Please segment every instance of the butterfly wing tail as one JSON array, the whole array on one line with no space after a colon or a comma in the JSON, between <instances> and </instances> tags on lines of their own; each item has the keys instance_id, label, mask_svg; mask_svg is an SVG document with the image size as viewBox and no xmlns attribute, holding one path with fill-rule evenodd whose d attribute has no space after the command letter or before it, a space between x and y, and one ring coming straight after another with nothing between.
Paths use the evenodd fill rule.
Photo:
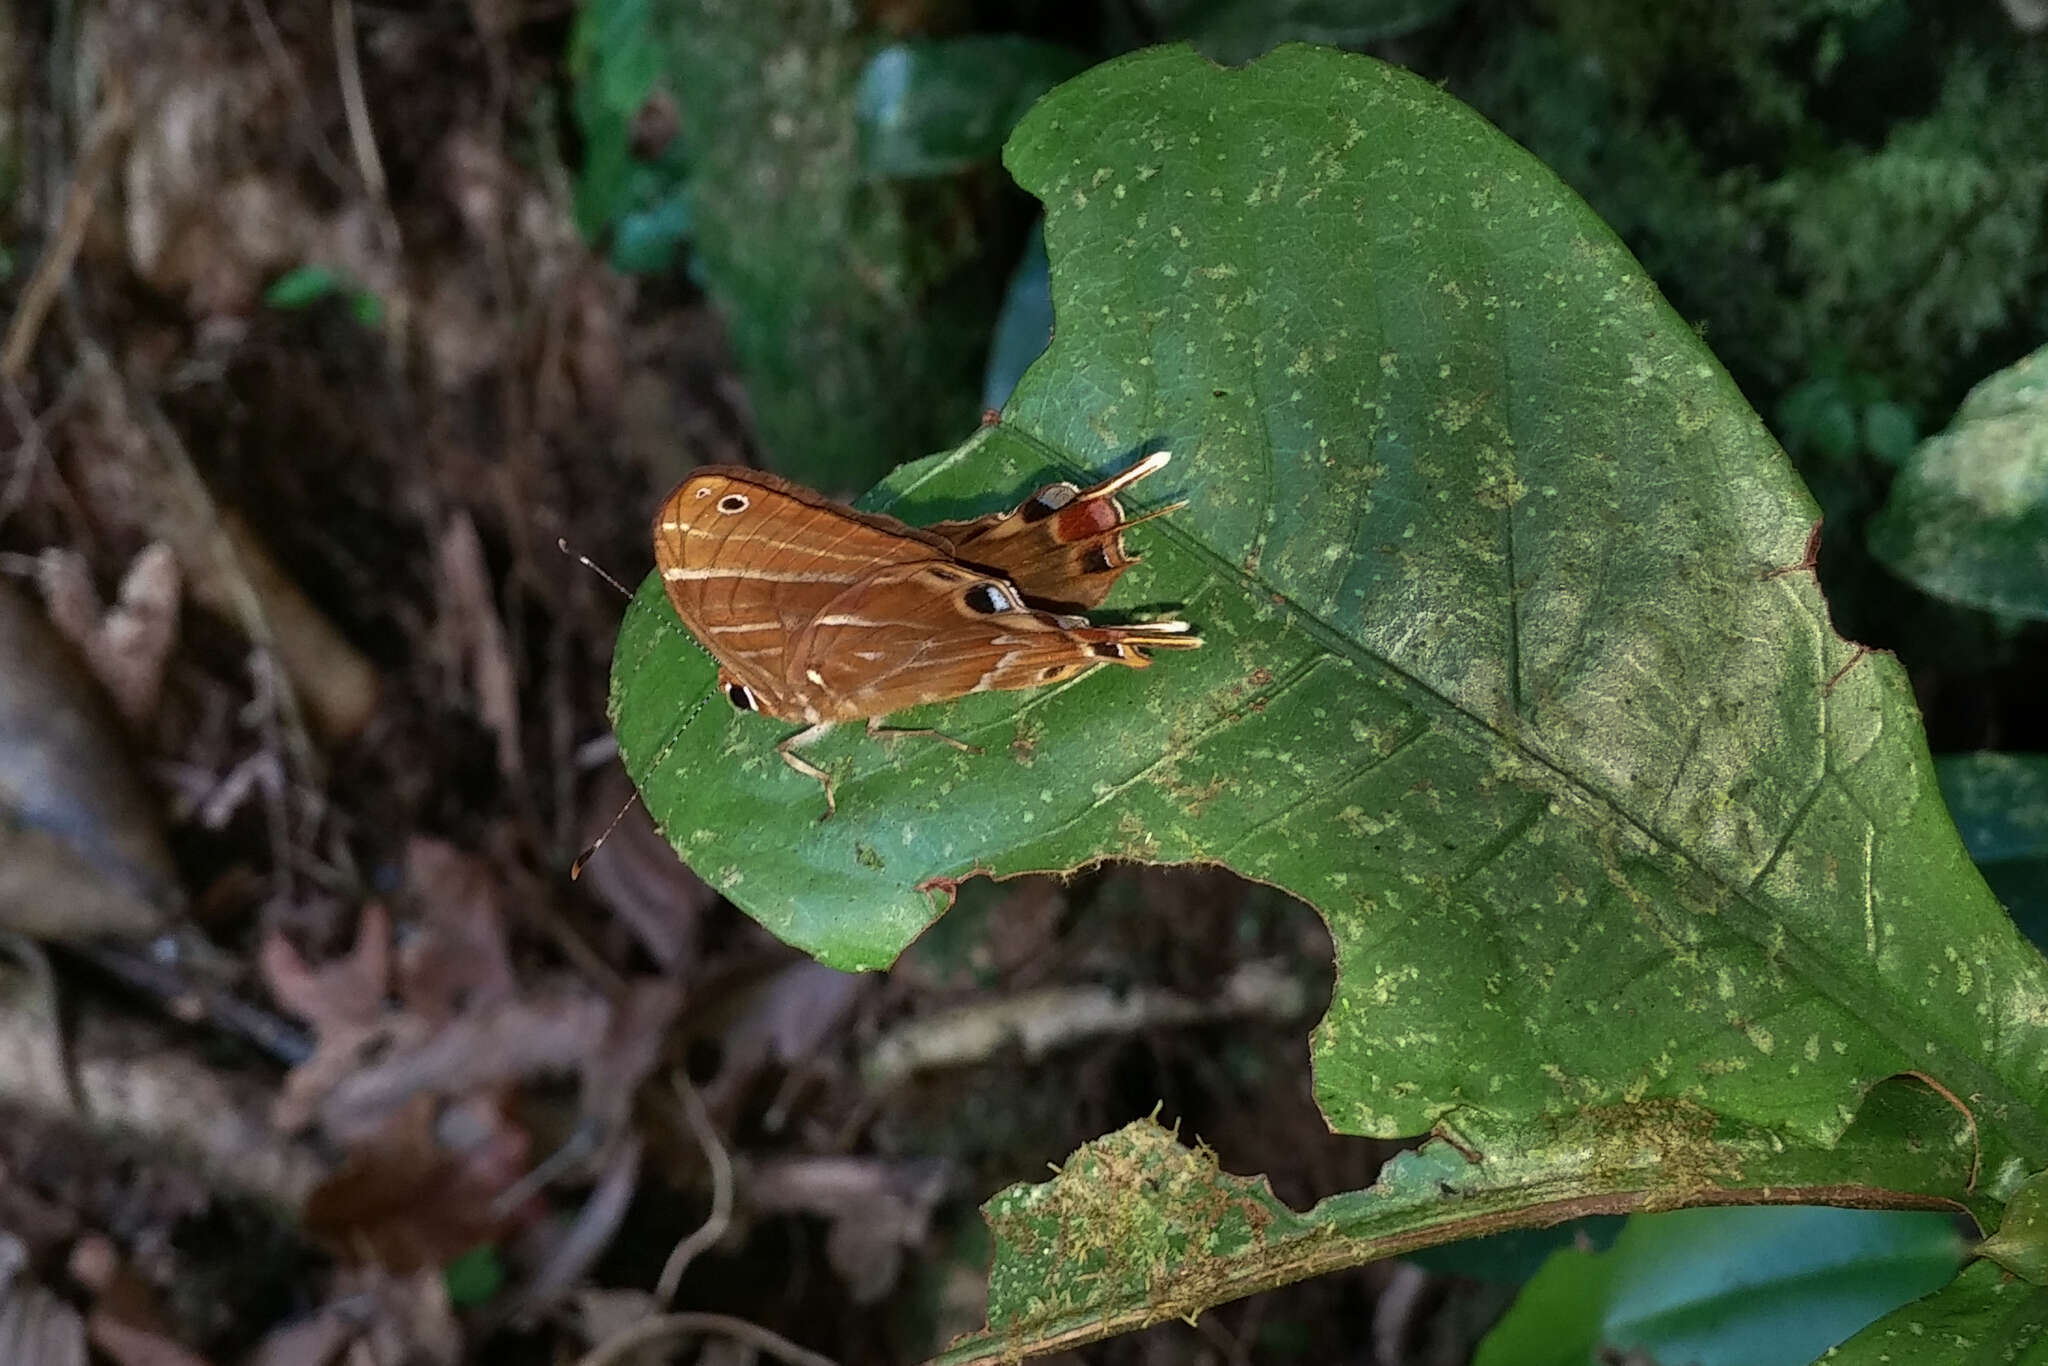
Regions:
<instances>
[{"instance_id":1,"label":"butterfly wing tail","mask_svg":"<svg viewBox=\"0 0 2048 1366\"><path fill-rule=\"evenodd\" d=\"M1136 559L1123 548L1122 533L1132 526L1185 505L1178 503L1127 521L1116 495L1169 463L1169 452L1155 452L1110 478L1083 490L1068 481L1045 485L1010 512L967 521L941 523L925 529L952 543L959 558L1005 577L1032 600L1062 608L1086 609L1101 605L1117 579Z\"/></svg>"},{"instance_id":2,"label":"butterfly wing tail","mask_svg":"<svg viewBox=\"0 0 2048 1366\"><path fill-rule=\"evenodd\" d=\"M1137 668L1149 667L1151 661L1147 652L1156 649L1190 649L1200 647L1203 642L1185 621L1168 621L1129 626L1099 626L1082 624L1067 627L1074 637L1084 643L1094 658ZM1061 618L1062 626L1074 619Z\"/></svg>"}]
</instances>

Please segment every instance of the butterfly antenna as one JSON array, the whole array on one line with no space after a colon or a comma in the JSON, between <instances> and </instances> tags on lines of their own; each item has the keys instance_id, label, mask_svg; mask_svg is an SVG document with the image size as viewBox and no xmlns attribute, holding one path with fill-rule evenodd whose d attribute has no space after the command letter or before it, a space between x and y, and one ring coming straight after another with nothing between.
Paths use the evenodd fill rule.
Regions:
<instances>
[{"instance_id":1,"label":"butterfly antenna","mask_svg":"<svg viewBox=\"0 0 2048 1366\"><path fill-rule=\"evenodd\" d=\"M558 537L558 548L562 553L575 559L585 567L596 573L624 597L630 600L633 595L619 580L585 555L571 549L565 538Z\"/></svg>"},{"instance_id":2,"label":"butterfly antenna","mask_svg":"<svg viewBox=\"0 0 2048 1366\"><path fill-rule=\"evenodd\" d=\"M628 812L641 799L637 789L621 807L600 835L580 853L572 863L569 872L570 879L576 880L597 851L610 836Z\"/></svg>"},{"instance_id":3,"label":"butterfly antenna","mask_svg":"<svg viewBox=\"0 0 2048 1366\"><path fill-rule=\"evenodd\" d=\"M1190 503L1184 499L1166 505L1121 522L1110 530L1119 534L1131 528L1185 509Z\"/></svg>"}]
</instances>

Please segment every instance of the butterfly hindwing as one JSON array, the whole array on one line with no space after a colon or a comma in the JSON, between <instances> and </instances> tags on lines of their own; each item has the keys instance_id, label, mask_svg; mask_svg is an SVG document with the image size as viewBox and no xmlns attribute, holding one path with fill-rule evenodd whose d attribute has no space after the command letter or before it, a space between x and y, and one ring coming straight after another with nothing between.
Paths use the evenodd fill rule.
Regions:
<instances>
[{"instance_id":1,"label":"butterfly hindwing","mask_svg":"<svg viewBox=\"0 0 2048 1366\"><path fill-rule=\"evenodd\" d=\"M1107 661L1141 669L1150 663L1143 648L1179 648L1196 644L1180 622L1138 627L1095 627L1082 618L1031 607L1017 586L953 562L894 565L845 590L793 644L789 687L811 698L823 721L881 715L977 692L1030 688L1061 681Z\"/></svg>"},{"instance_id":2,"label":"butterfly hindwing","mask_svg":"<svg viewBox=\"0 0 2048 1366\"><path fill-rule=\"evenodd\" d=\"M958 559L1010 580L1033 602L1065 612L1088 610L1104 602L1117 579L1135 560L1124 548L1121 533L1136 521L1126 521L1116 494L1167 464L1168 456L1163 452L1149 456L1117 475L1084 490L1065 480L1043 486L1010 512L930 525L925 531L946 541Z\"/></svg>"}]
</instances>

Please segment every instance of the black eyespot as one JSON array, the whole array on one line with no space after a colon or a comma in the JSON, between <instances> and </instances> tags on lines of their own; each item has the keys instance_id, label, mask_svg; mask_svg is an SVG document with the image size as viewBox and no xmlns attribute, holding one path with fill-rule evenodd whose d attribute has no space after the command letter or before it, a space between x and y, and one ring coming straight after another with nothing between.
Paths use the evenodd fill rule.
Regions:
<instances>
[{"instance_id":1,"label":"black eyespot","mask_svg":"<svg viewBox=\"0 0 2048 1366\"><path fill-rule=\"evenodd\" d=\"M1091 645L1092 652L1099 657L1113 659L1121 659L1123 655L1123 647L1117 644L1105 642Z\"/></svg>"},{"instance_id":2,"label":"black eyespot","mask_svg":"<svg viewBox=\"0 0 2048 1366\"><path fill-rule=\"evenodd\" d=\"M1016 606L1002 589L990 583L978 583L963 593L963 600L970 609L978 613L989 614L1012 610Z\"/></svg>"},{"instance_id":3,"label":"black eyespot","mask_svg":"<svg viewBox=\"0 0 2048 1366\"><path fill-rule=\"evenodd\" d=\"M720 512L730 514L745 510L749 506L749 501L744 495L733 493L722 497L716 505Z\"/></svg>"},{"instance_id":4,"label":"black eyespot","mask_svg":"<svg viewBox=\"0 0 2048 1366\"><path fill-rule=\"evenodd\" d=\"M730 682L725 687L726 696L733 707L742 711L756 711L756 703L750 689L742 683Z\"/></svg>"},{"instance_id":5,"label":"black eyespot","mask_svg":"<svg viewBox=\"0 0 2048 1366\"><path fill-rule=\"evenodd\" d=\"M1083 559L1083 572L1096 573L1107 572L1113 568L1107 549L1099 545L1092 548Z\"/></svg>"},{"instance_id":6,"label":"black eyespot","mask_svg":"<svg viewBox=\"0 0 2048 1366\"><path fill-rule=\"evenodd\" d=\"M1054 666L1044 670L1041 676L1043 681L1051 681L1057 679L1067 671L1067 666Z\"/></svg>"}]
</instances>

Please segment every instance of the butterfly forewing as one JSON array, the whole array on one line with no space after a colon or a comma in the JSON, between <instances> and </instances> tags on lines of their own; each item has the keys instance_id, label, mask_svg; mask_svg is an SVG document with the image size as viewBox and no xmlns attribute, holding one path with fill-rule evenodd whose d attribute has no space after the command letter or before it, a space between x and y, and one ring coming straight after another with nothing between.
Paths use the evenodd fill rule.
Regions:
<instances>
[{"instance_id":1,"label":"butterfly forewing","mask_svg":"<svg viewBox=\"0 0 2048 1366\"><path fill-rule=\"evenodd\" d=\"M891 519L856 513L773 476L738 468L710 467L693 474L663 504L654 527L655 558L669 600L688 629L721 665L723 677L746 686L758 711L791 720L813 720L790 686L790 646L835 597L883 567L939 559L946 547Z\"/></svg>"}]
</instances>

